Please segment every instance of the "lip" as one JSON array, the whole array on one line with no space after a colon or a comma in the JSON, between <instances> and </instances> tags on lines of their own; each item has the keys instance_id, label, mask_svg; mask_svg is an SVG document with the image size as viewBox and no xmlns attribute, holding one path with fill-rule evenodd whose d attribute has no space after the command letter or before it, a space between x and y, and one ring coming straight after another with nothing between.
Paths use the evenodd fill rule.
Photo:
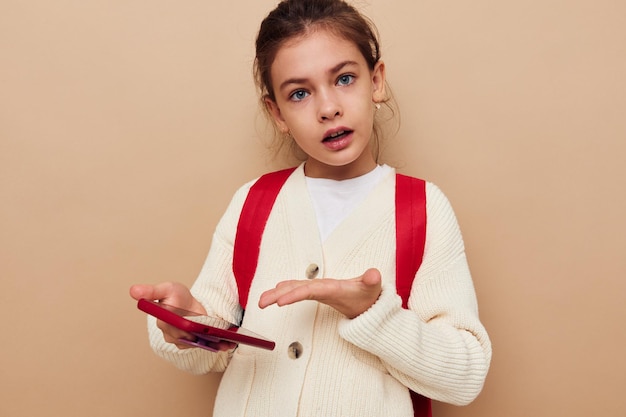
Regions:
<instances>
[{"instance_id":1,"label":"lip","mask_svg":"<svg viewBox=\"0 0 626 417\"><path fill-rule=\"evenodd\" d=\"M338 127L328 130L324 133L322 141L326 141L330 139L331 136L340 132L346 132L350 135L353 131L353 130L343 126Z\"/></svg>"},{"instance_id":2,"label":"lip","mask_svg":"<svg viewBox=\"0 0 626 417\"><path fill-rule=\"evenodd\" d=\"M337 129L332 129L326 132L322 143L328 150L333 151L340 151L348 147L352 143L354 131L347 128L335 128ZM330 139L330 136L340 132L346 132L343 135L336 138Z\"/></svg>"}]
</instances>

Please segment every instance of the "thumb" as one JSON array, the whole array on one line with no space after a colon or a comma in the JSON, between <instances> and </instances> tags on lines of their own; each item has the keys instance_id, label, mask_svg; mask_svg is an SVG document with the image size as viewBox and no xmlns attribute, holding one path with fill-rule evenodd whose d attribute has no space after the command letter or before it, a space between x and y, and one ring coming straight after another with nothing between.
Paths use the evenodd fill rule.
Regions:
<instances>
[{"instance_id":1,"label":"thumb","mask_svg":"<svg viewBox=\"0 0 626 417\"><path fill-rule=\"evenodd\" d=\"M143 298L151 300L155 300L159 297L155 297L156 289L154 285L141 284L137 284L131 286L129 291L130 295L133 299L138 300Z\"/></svg>"},{"instance_id":2,"label":"thumb","mask_svg":"<svg viewBox=\"0 0 626 417\"><path fill-rule=\"evenodd\" d=\"M377 286L381 284L382 279L381 274L379 270L375 268L371 268L367 270L366 270L364 274L362 276L362 282L367 286Z\"/></svg>"},{"instance_id":3,"label":"thumb","mask_svg":"<svg viewBox=\"0 0 626 417\"><path fill-rule=\"evenodd\" d=\"M129 291L132 298L138 300L142 298L150 300L157 300L186 309L199 312L205 310L193 297L187 287L182 284L173 282L165 282L154 285L144 284L139 284L131 286Z\"/></svg>"}]
</instances>

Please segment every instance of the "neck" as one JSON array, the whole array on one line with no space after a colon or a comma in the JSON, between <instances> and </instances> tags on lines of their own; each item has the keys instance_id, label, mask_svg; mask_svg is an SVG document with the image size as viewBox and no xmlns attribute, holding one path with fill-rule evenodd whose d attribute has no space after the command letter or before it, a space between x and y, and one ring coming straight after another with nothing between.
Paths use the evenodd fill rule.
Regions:
<instances>
[{"instance_id":1,"label":"neck","mask_svg":"<svg viewBox=\"0 0 626 417\"><path fill-rule=\"evenodd\" d=\"M341 166L336 166L326 165L310 159L306 163L304 169L306 176L312 178L323 178L335 180L342 180L354 178L364 175L376 168L377 165L375 160L373 158L366 160L364 160Z\"/></svg>"}]
</instances>

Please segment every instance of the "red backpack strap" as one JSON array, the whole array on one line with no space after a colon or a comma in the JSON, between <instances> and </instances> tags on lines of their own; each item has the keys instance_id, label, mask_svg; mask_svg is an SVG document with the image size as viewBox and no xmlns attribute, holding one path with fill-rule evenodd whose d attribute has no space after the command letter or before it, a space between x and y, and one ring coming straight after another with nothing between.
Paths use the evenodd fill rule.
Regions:
<instances>
[{"instance_id":1,"label":"red backpack strap","mask_svg":"<svg viewBox=\"0 0 626 417\"><path fill-rule=\"evenodd\" d=\"M432 417L432 403L431 399L421 395L413 391L410 391L412 402L413 403L414 417Z\"/></svg>"},{"instance_id":2,"label":"red backpack strap","mask_svg":"<svg viewBox=\"0 0 626 417\"><path fill-rule=\"evenodd\" d=\"M396 281L397 292L401 296L403 308L408 308L408 301L414 278L422 262L426 235L426 206L425 181L396 173L396 191L395 195L396 213ZM411 396L415 417L432 417L432 405L430 399L411 391Z\"/></svg>"},{"instance_id":3,"label":"red backpack strap","mask_svg":"<svg viewBox=\"0 0 626 417\"><path fill-rule=\"evenodd\" d=\"M249 289L257 267L261 241L264 229L275 201L280 190L295 168L291 168L269 173L262 176L253 184L248 193L239 218L234 245L233 256L233 271L237 284L239 295L239 302L244 310L247 304Z\"/></svg>"},{"instance_id":4,"label":"red backpack strap","mask_svg":"<svg viewBox=\"0 0 626 417\"><path fill-rule=\"evenodd\" d=\"M426 236L426 208L425 181L400 174L396 174L396 192L395 196L396 212L396 283L397 291L403 302L403 308L408 308L408 301L414 277L420 266L422 261Z\"/></svg>"}]
</instances>

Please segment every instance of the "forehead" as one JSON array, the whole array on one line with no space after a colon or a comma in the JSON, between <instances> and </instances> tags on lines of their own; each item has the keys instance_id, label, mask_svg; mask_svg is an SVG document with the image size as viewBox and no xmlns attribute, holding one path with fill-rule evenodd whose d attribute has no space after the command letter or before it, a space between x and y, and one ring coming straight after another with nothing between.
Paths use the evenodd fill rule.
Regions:
<instances>
[{"instance_id":1,"label":"forehead","mask_svg":"<svg viewBox=\"0 0 626 417\"><path fill-rule=\"evenodd\" d=\"M354 42L350 41L327 30L316 30L288 41L280 47L272 64L271 71L273 80L278 82L277 78L290 77L294 76L303 77L311 76L319 72L325 72L344 61L353 61L367 67L367 63Z\"/></svg>"}]
</instances>

